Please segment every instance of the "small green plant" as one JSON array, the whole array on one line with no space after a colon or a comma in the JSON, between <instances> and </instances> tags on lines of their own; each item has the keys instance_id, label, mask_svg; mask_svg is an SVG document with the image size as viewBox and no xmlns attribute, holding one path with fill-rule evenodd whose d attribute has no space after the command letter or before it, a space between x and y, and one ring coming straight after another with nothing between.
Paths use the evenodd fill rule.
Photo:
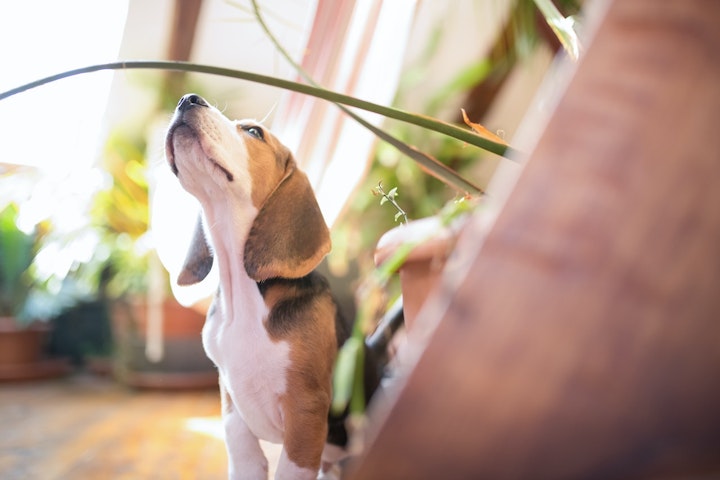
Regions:
<instances>
[{"instance_id":1,"label":"small green plant","mask_svg":"<svg viewBox=\"0 0 720 480\"><path fill-rule=\"evenodd\" d=\"M0 317L13 317L21 327L36 321L48 321L77 303L78 297L69 285L63 285L53 288L46 278L40 278L37 274L37 257L51 230L50 222L42 222L27 233L17 226L21 207L15 202L9 202L0 212Z\"/></svg>"},{"instance_id":2,"label":"small green plant","mask_svg":"<svg viewBox=\"0 0 720 480\"><path fill-rule=\"evenodd\" d=\"M398 195L397 191L397 187L393 187L389 192L385 192L382 185L382 181L381 180L372 191L373 195L381 196L380 205L382 205L389 202L397 211L394 217L395 222L399 221L402 224L408 224L408 218L406 213L400 206L395 199ZM399 220L402 218L402 221Z\"/></svg>"}]
</instances>

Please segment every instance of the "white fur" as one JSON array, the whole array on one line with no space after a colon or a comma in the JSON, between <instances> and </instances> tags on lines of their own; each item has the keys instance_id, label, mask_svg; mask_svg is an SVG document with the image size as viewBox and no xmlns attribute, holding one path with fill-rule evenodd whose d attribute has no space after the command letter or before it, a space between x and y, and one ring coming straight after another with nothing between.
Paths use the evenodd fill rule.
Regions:
<instances>
[{"instance_id":1,"label":"white fur","mask_svg":"<svg viewBox=\"0 0 720 480\"><path fill-rule=\"evenodd\" d=\"M281 453L277 470L275 477L276 480L315 480L318 476L318 471L300 467L291 461L288 457L284 449Z\"/></svg>"}]
</instances>

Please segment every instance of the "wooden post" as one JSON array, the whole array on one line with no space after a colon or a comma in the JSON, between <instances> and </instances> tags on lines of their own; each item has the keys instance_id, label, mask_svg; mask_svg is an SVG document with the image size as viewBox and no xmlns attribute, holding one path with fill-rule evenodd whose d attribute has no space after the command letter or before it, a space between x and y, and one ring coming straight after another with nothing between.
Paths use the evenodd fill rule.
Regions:
<instances>
[{"instance_id":1,"label":"wooden post","mask_svg":"<svg viewBox=\"0 0 720 480\"><path fill-rule=\"evenodd\" d=\"M720 2L697 0L618 0L611 2L605 16L507 202L484 242L461 242L472 267L457 290L441 284L424 314L443 317L423 353L398 395L377 406L368 450L352 465L348 479L455 479L672 478L696 475L707 479L720 470ZM464 235L478 230L476 218Z\"/></svg>"},{"instance_id":2,"label":"wooden post","mask_svg":"<svg viewBox=\"0 0 720 480\"><path fill-rule=\"evenodd\" d=\"M167 48L167 59L175 61L186 61L190 59L202 6L203 0L173 0L173 16L171 24L170 38ZM185 92L186 72L172 71L166 71L165 75L162 104L167 107L173 106Z\"/></svg>"}]
</instances>

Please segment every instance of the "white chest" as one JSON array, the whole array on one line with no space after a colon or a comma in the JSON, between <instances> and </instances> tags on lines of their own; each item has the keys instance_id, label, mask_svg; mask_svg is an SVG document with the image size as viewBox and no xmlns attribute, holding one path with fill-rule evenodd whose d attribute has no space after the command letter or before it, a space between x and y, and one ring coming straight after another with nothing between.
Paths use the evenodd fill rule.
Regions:
<instances>
[{"instance_id":1,"label":"white chest","mask_svg":"<svg viewBox=\"0 0 720 480\"><path fill-rule=\"evenodd\" d=\"M285 342L271 340L262 322L267 314L261 295L257 292L257 297L244 299L245 309L234 309L235 315L226 311L224 299L220 295L215 301L215 308L207 318L202 334L204 347L208 356L216 365L219 371L220 379L229 394L234 406L239 412L252 432L259 438L273 442L282 442L283 430L282 414L280 408L280 397L286 393L286 374L289 364L289 345ZM248 315L237 315L238 311L248 312Z\"/></svg>"}]
</instances>

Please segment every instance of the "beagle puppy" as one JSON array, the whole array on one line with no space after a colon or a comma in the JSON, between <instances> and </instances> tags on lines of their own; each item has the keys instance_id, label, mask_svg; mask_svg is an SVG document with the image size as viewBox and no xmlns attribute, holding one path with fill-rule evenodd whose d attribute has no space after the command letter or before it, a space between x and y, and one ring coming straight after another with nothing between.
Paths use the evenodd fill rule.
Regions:
<instances>
[{"instance_id":1,"label":"beagle puppy","mask_svg":"<svg viewBox=\"0 0 720 480\"><path fill-rule=\"evenodd\" d=\"M166 160L184 189L200 200L202 215L183 268L177 280L182 286L201 282L216 261L221 281L201 334L205 351L218 368L230 478L267 478L268 464L257 440L262 439L283 445L275 477L285 479L314 479L342 458L347 440L343 419L329 414L332 395L331 378L338 349L351 332L348 324L343 321L326 279L314 270L331 248L330 235L306 175L299 170L290 151L264 127L253 121L232 121L198 95L190 94L181 97L166 135ZM378 384L375 367L367 365L366 392L371 393Z\"/></svg>"}]
</instances>

